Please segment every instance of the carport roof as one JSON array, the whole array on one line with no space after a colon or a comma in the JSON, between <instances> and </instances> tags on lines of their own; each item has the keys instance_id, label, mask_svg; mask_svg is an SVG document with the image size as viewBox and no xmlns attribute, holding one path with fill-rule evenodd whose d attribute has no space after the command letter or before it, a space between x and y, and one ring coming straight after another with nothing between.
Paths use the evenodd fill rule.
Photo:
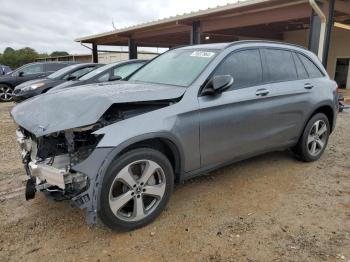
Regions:
<instances>
[{"instance_id":1,"label":"carport roof","mask_svg":"<svg viewBox=\"0 0 350 262\"><path fill-rule=\"evenodd\" d=\"M307 0L250 0L216 7L158 20L99 34L79 38L74 41L85 43L93 43L99 45L127 45L130 38L134 39L138 46L170 47L189 43L190 34L193 22L200 21L200 29L202 37L209 36L215 36L215 42L228 42L237 40L237 35L241 35L242 31L247 36L258 37L281 40L283 31L290 30L304 29L308 27L311 8ZM337 0L336 5L336 10L346 15L350 15L348 0Z\"/></svg>"}]
</instances>

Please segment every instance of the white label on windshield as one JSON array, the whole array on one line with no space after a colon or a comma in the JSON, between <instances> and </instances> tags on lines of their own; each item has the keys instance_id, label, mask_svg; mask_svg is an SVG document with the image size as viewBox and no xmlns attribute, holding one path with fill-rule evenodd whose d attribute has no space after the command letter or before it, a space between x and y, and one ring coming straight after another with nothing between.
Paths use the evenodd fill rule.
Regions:
<instances>
[{"instance_id":1,"label":"white label on windshield","mask_svg":"<svg viewBox=\"0 0 350 262\"><path fill-rule=\"evenodd\" d=\"M200 51L195 51L189 56L195 57L199 57L208 58L212 57L215 53L214 52Z\"/></svg>"}]
</instances>

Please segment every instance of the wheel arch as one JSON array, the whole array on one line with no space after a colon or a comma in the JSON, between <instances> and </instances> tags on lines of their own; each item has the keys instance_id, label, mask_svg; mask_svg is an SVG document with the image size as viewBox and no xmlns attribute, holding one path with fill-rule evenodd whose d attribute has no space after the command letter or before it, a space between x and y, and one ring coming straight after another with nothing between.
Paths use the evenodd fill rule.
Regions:
<instances>
[{"instance_id":1,"label":"wheel arch","mask_svg":"<svg viewBox=\"0 0 350 262\"><path fill-rule=\"evenodd\" d=\"M176 182L180 181L180 176L182 172L183 168L183 158L184 160L183 152L180 146L180 144L175 137L170 134L164 133L151 133L132 138L124 142L113 150L111 153L112 155L111 159L115 159L127 152L134 149L141 148L151 148L159 151L163 153L167 157L171 164L173 168Z\"/></svg>"},{"instance_id":2,"label":"wheel arch","mask_svg":"<svg viewBox=\"0 0 350 262\"><path fill-rule=\"evenodd\" d=\"M308 116L305 121L303 125L303 129L302 129L300 134L299 136L300 138L306 126L309 121L314 115L318 113L322 113L325 114L328 119L330 126L331 130L330 131L331 134L333 132L336 119L336 114L333 107L329 104L323 104L316 106Z\"/></svg>"},{"instance_id":3,"label":"wheel arch","mask_svg":"<svg viewBox=\"0 0 350 262\"><path fill-rule=\"evenodd\" d=\"M12 88L14 88L14 85L10 83L6 82L0 82L0 85L4 85L8 86Z\"/></svg>"}]
</instances>

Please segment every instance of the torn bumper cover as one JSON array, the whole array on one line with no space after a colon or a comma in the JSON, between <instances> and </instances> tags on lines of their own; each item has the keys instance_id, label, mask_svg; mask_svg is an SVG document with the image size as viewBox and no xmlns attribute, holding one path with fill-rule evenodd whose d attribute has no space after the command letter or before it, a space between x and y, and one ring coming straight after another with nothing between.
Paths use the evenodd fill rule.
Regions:
<instances>
[{"instance_id":1,"label":"torn bumper cover","mask_svg":"<svg viewBox=\"0 0 350 262\"><path fill-rule=\"evenodd\" d=\"M87 214L86 219L88 224L96 224L97 212L98 186L101 182L99 176L103 170L103 164L112 148L95 148L87 158L75 165L70 165L71 161L71 157L68 153L43 160L37 157L37 150L38 148L37 141L27 136L20 130L20 129L16 129L17 141L21 149L21 155L29 179L34 179L35 183L36 191L44 192L48 196L56 200L71 200L72 205L79 208L86 209Z\"/></svg>"}]
</instances>

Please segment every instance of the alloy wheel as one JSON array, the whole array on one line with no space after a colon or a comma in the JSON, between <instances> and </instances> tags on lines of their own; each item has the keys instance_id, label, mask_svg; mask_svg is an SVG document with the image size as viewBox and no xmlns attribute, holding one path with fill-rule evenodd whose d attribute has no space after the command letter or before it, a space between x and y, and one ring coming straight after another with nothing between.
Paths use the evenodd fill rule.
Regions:
<instances>
[{"instance_id":1,"label":"alloy wheel","mask_svg":"<svg viewBox=\"0 0 350 262\"><path fill-rule=\"evenodd\" d=\"M5 101L5 102L12 101L12 95L13 91L12 88L11 88L7 86L0 86L0 100Z\"/></svg>"},{"instance_id":2,"label":"alloy wheel","mask_svg":"<svg viewBox=\"0 0 350 262\"><path fill-rule=\"evenodd\" d=\"M163 169L156 162L149 160L139 160L129 164L119 171L110 187L109 194L109 206L114 215L118 218L125 221L139 221L151 214L157 207L161 201L164 195L166 186L166 178Z\"/></svg>"},{"instance_id":3,"label":"alloy wheel","mask_svg":"<svg viewBox=\"0 0 350 262\"><path fill-rule=\"evenodd\" d=\"M307 141L307 147L308 151L312 156L316 156L321 153L325 146L327 139L328 132L327 131L327 127L326 123L322 120L319 120L315 122L310 130Z\"/></svg>"}]
</instances>

